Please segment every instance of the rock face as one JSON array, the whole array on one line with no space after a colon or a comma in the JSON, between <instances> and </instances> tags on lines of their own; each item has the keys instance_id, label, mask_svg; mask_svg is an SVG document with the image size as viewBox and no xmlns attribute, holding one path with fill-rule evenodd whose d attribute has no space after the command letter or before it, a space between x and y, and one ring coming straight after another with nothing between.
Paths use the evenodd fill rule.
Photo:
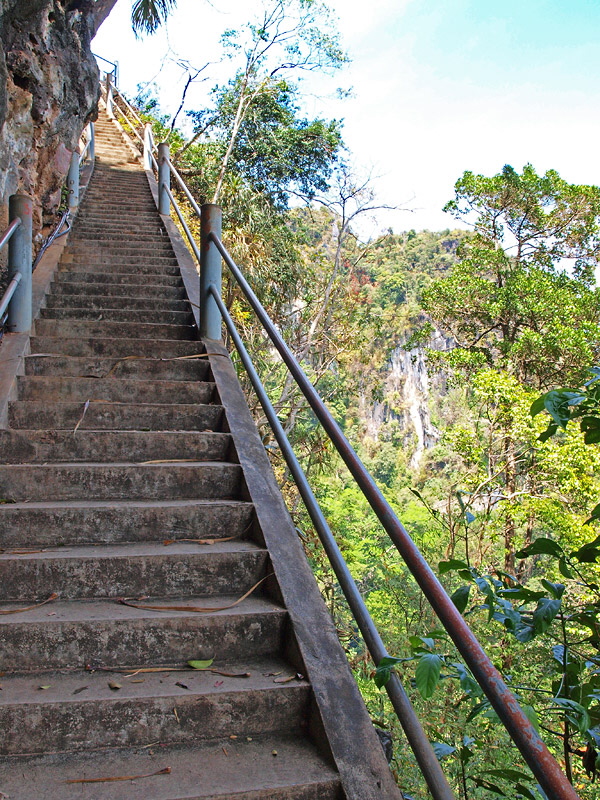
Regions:
<instances>
[{"instance_id":1,"label":"rock face","mask_svg":"<svg viewBox=\"0 0 600 800\"><path fill-rule=\"evenodd\" d=\"M411 450L409 465L412 469L418 467L424 451L434 446L440 438L440 433L430 420L429 399L432 381L428 372L425 347L418 347L408 351L400 344L391 353L390 361L386 367L382 400L374 402L367 417L366 431L369 437L375 441L379 438L382 426L391 421L396 421L406 436L405 446ZM445 337L436 329L427 346L435 350L448 350L451 345L451 340Z\"/></svg>"},{"instance_id":2,"label":"rock face","mask_svg":"<svg viewBox=\"0 0 600 800\"><path fill-rule=\"evenodd\" d=\"M17 191L34 196L34 237L40 242L43 226L51 224L60 200L61 192L71 157L84 125L97 114L98 88L98 68L89 48L94 31L94 12L90 6L76 0L0 0L0 228L6 227L9 196Z\"/></svg>"}]
</instances>

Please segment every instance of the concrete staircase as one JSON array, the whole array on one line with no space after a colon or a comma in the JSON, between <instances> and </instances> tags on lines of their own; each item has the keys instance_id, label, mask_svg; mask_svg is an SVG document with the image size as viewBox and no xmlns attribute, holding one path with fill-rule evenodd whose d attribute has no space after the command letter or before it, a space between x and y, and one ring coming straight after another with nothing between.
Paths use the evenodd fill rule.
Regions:
<instances>
[{"instance_id":1,"label":"concrete staircase","mask_svg":"<svg viewBox=\"0 0 600 800\"><path fill-rule=\"evenodd\" d=\"M19 373L7 429L0 431L0 795L15 800L225 800L306 800L400 798L282 502L230 362L219 342L200 342L173 247L174 227L158 215L147 177L114 123L103 115L97 125L97 165ZM188 660L205 661L203 670L189 669Z\"/></svg>"}]
</instances>

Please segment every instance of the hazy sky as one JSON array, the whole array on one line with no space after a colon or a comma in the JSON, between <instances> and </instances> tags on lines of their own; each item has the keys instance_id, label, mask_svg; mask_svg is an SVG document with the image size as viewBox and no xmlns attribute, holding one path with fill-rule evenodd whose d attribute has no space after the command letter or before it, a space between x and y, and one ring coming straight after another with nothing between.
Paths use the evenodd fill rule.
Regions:
<instances>
[{"instance_id":1,"label":"hazy sky","mask_svg":"<svg viewBox=\"0 0 600 800\"><path fill-rule=\"evenodd\" d=\"M453 185L464 170L495 175L507 162L519 170L529 161L540 172L553 167L569 182L600 184L600 0L368 0L329 0L353 63L331 78L307 85L307 115L344 118L344 136L357 170L371 174L380 202L412 210L382 213L372 228L392 226L395 230L451 227L455 222L440 209L453 196ZM186 77L171 61L160 70L170 46L172 59L183 58L197 68L214 61L203 73L208 79L195 87L187 107L202 109L209 89L231 76L231 64L218 65L220 32L246 24L260 5L234 0L180 0L166 31L137 42L129 30L130 0L120 0L94 41L94 52L119 63L121 88L134 95L137 83L157 80L166 110L177 108ZM335 88L353 88L353 97L344 101L334 99Z\"/></svg>"}]
</instances>

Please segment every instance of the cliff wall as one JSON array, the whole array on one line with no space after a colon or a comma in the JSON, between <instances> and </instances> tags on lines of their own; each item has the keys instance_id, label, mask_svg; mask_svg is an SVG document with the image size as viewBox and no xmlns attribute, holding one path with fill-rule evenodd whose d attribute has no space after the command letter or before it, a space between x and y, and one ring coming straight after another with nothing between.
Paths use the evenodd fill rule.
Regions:
<instances>
[{"instance_id":1,"label":"cliff wall","mask_svg":"<svg viewBox=\"0 0 600 800\"><path fill-rule=\"evenodd\" d=\"M35 197L34 236L38 244L44 234L44 227L53 223L71 156L85 123L96 116L98 96L98 69L90 47L96 24L93 4L69 0L0 0L0 226L3 230L7 221L8 196L19 191Z\"/></svg>"}]
</instances>

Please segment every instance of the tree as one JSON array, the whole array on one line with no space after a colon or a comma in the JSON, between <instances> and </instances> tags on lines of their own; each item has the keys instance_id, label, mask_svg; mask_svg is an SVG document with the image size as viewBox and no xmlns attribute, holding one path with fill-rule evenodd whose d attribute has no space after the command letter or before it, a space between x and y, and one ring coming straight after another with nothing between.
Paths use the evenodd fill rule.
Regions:
<instances>
[{"instance_id":1,"label":"tree","mask_svg":"<svg viewBox=\"0 0 600 800\"><path fill-rule=\"evenodd\" d=\"M456 343L453 360L508 368L520 381L543 387L581 377L600 347L597 323L600 311L600 294L592 288L594 268L600 264L600 191L598 187L569 185L552 170L539 177L531 165L526 165L521 175L507 165L500 174L490 178L466 172L456 185L456 197L444 208L474 228L474 235L462 244L460 263L447 278L435 282L424 294L424 307L441 327L453 336Z\"/></svg>"},{"instance_id":2,"label":"tree","mask_svg":"<svg viewBox=\"0 0 600 800\"><path fill-rule=\"evenodd\" d=\"M600 352L600 293L592 286L594 269L600 262L600 188L569 185L552 170L539 177L531 165L526 165L521 175L508 165L492 179L466 172L455 186L455 198L445 208L474 229L474 234L461 244L460 262L451 275L434 282L424 293L424 306L438 326L453 337L455 345L449 353L438 355L438 360L453 368L463 368L468 383L479 370L504 372L526 387L545 388L559 382L577 381ZM502 481L502 495L512 499L522 491L534 464L519 453L518 421L510 401L500 400L494 417L501 421L496 436L503 452L500 461L487 451L488 463L495 463ZM514 551L518 526L509 501L506 505L504 528L505 571L514 572ZM498 399L505 397L500 376Z\"/></svg>"},{"instance_id":3,"label":"tree","mask_svg":"<svg viewBox=\"0 0 600 800\"><path fill-rule=\"evenodd\" d=\"M238 120L239 100L243 91L242 80L238 74L227 87L215 91L216 103L213 109L190 113L205 135L202 146L194 151L197 158L202 152L206 157L202 166L205 184L211 183L212 201L225 190L227 172L242 179L253 192L262 194L273 207L283 210L287 207L290 192L299 193L310 199L317 190L325 191L332 168L342 143L340 125L337 121L309 120L300 115L297 88L283 79L271 78L263 82L260 92L248 106L242 119ZM188 169L195 169L189 142L178 154L176 161ZM222 170L225 162L228 169Z\"/></svg>"},{"instance_id":4,"label":"tree","mask_svg":"<svg viewBox=\"0 0 600 800\"><path fill-rule=\"evenodd\" d=\"M340 46L338 33L332 32L329 8L313 0L275 0L265 10L259 24L249 24L243 31L228 30L223 34L222 41L232 58L242 55L242 64L230 86L231 92L226 87L217 93L225 103L233 102L229 117L227 142L221 157L212 202L218 203L226 173L246 117L259 99L266 97L266 103L261 103L264 109L276 86L281 91L290 91L289 84L280 82L282 74L289 75L304 71L326 71L338 68L348 60ZM204 133L207 127L203 118L195 138Z\"/></svg>"}]
</instances>

